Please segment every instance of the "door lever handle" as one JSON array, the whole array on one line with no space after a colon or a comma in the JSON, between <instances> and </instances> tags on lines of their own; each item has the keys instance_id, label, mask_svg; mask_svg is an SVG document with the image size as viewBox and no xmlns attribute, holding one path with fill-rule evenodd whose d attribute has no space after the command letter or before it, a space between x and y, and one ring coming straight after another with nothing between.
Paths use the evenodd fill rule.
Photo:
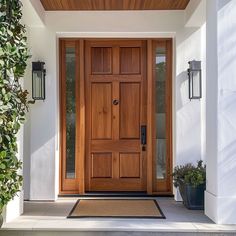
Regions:
<instances>
[{"instance_id":1,"label":"door lever handle","mask_svg":"<svg viewBox=\"0 0 236 236\"><path fill-rule=\"evenodd\" d=\"M141 143L142 145L146 145L147 141L146 140L147 137L145 136L147 136L146 131L146 125L142 125L141 128Z\"/></svg>"}]
</instances>

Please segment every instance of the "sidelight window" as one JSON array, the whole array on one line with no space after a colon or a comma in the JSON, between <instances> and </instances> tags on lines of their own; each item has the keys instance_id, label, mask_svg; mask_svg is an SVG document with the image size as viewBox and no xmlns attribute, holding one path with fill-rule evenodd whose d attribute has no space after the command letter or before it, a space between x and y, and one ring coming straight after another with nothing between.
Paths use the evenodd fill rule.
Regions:
<instances>
[{"instance_id":1,"label":"sidelight window","mask_svg":"<svg viewBox=\"0 0 236 236\"><path fill-rule=\"evenodd\" d=\"M156 178L159 179L165 179L166 177L166 48L164 47L157 47L156 49L155 68L155 85L156 93L155 91L156 97L155 115L156 129Z\"/></svg>"},{"instance_id":2,"label":"sidelight window","mask_svg":"<svg viewBox=\"0 0 236 236\"><path fill-rule=\"evenodd\" d=\"M76 72L75 65L75 47L66 47L66 53L65 57L66 63L66 96L66 178L71 179L75 178L75 127L76 121L75 123L76 117L75 95L75 76Z\"/></svg>"}]
</instances>

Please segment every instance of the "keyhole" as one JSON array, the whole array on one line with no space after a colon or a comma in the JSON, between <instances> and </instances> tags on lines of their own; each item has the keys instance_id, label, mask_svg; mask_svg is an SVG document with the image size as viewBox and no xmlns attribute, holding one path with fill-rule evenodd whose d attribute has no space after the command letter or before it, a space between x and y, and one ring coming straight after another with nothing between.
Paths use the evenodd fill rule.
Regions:
<instances>
[{"instance_id":1,"label":"keyhole","mask_svg":"<svg viewBox=\"0 0 236 236\"><path fill-rule=\"evenodd\" d=\"M113 105L118 105L119 103L119 101L115 99L114 101L113 99Z\"/></svg>"}]
</instances>

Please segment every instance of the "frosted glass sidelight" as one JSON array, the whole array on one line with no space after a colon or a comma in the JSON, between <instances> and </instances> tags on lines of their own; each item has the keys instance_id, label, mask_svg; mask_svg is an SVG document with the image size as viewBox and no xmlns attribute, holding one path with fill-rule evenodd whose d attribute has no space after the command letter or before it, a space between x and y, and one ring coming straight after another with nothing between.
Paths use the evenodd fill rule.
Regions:
<instances>
[{"instance_id":1,"label":"frosted glass sidelight","mask_svg":"<svg viewBox=\"0 0 236 236\"><path fill-rule=\"evenodd\" d=\"M165 47L157 47L156 50L156 56L155 60L156 64L155 69L155 85L156 103L155 112L156 132L156 178L159 179L165 179L166 177L166 51Z\"/></svg>"},{"instance_id":2,"label":"frosted glass sidelight","mask_svg":"<svg viewBox=\"0 0 236 236\"><path fill-rule=\"evenodd\" d=\"M76 122L75 121L76 117L75 100L75 73L76 75L75 66L75 48L73 47L67 47L66 50L66 104L66 178L72 179L75 178L75 126Z\"/></svg>"}]
</instances>

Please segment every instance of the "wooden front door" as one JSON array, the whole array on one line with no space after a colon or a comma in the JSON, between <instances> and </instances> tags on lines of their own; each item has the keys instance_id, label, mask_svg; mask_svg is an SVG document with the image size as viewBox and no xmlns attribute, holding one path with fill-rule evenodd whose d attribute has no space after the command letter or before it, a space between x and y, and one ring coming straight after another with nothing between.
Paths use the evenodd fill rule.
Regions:
<instances>
[{"instance_id":1,"label":"wooden front door","mask_svg":"<svg viewBox=\"0 0 236 236\"><path fill-rule=\"evenodd\" d=\"M86 127L86 151L85 158L86 172L85 191L146 191L146 147L141 144L141 127L146 125L146 41L138 40L91 40L85 42L85 75Z\"/></svg>"}]
</instances>

